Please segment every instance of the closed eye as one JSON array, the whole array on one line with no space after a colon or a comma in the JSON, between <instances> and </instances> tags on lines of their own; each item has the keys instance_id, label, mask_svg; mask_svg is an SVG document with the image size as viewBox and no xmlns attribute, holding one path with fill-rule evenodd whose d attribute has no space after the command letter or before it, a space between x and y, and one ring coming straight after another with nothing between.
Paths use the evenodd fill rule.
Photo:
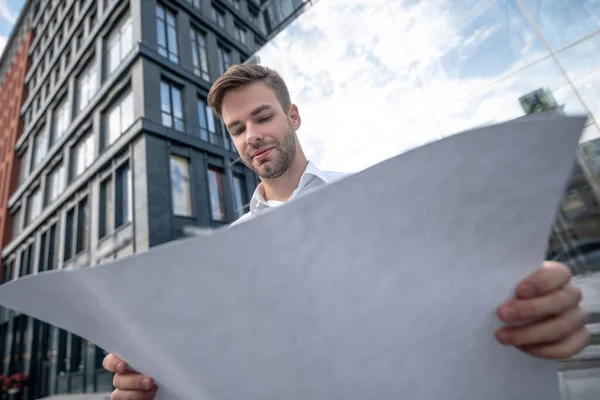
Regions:
<instances>
[{"instance_id":1,"label":"closed eye","mask_svg":"<svg viewBox=\"0 0 600 400\"><path fill-rule=\"evenodd\" d=\"M272 119L272 115L268 115L270 116L263 117L258 120L259 123L263 123L267 122Z\"/></svg>"},{"instance_id":2,"label":"closed eye","mask_svg":"<svg viewBox=\"0 0 600 400\"><path fill-rule=\"evenodd\" d=\"M231 133L235 136L241 135L244 131L246 129L242 127L242 128L235 130L232 132Z\"/></svg>"}]
</instances>

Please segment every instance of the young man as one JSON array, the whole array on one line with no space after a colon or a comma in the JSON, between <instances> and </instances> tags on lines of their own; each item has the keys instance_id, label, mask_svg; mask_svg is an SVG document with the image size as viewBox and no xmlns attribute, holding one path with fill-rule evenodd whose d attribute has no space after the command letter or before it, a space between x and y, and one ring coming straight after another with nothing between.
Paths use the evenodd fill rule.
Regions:
<instances>
[{"instance_id":1,"label":"young man","mask_svg":"<svg viewBox=\"0 0 600 400\"><path fill-rule=\"evenodd\" d=\"M301 126L301 119L297 106L291 103L289 92L282 78L274 71L262 66L252 65L238 65L232 67L214 83L209 96L209 104L217 115L223 120L244 163L261 177L261 181L251 201L250 211L236 222L246 221L297 196L341 177L341 174L323 172L307 160L295 133ZM496 338L501 344L514 346L535 357L554 359L567 358L577 353L589 343L590 336L585 327L587 315L579 306L582 292L570 284L570 270L562 264L547 262L538 270L516 285L514 298L499 307L497 311L498 317L507 324L526 321L537 321L515 327L504 327L496 332ZM129 370L125 362L112 355L108 355L103 362L103 367L115 374L112 400L154 399L157 389L152 379Z\"/></svg>"}]
</instances>

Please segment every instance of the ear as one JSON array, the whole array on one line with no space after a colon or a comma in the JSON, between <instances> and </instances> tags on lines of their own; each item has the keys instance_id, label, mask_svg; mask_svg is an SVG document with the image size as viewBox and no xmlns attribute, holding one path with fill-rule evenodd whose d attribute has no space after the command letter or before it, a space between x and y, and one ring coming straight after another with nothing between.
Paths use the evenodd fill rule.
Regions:
<instances>
[{"instance_id":1,"label":"ear","mask_svg":"<svg viewBox=\"0 0 600 400\"><path fill-rule=\"evenodd\" d=\"M294 131L299 129L301 125L301 119L298 108L295 104L293 104L289 107L288 112L288 118L291 125Z\"/></svg>"}]
</instances>

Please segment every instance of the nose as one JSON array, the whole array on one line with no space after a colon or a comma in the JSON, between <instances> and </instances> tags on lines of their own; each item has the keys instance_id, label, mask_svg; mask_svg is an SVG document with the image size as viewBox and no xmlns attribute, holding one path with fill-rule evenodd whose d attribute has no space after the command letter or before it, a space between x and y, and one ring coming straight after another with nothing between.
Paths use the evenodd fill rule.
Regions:
<instances>
[{"instance_id":1,"label":"nose","mask_svg":"<svg viewBox=\"0 0 600 400\"><path fill-rule=\"evenodd\" d=\"M257 145L264 137L264 136L260 129L256 124L250 123L249 123L246 128L247 132L246 133L246 143L249 145Z\"/></svg>"}]
</instances>

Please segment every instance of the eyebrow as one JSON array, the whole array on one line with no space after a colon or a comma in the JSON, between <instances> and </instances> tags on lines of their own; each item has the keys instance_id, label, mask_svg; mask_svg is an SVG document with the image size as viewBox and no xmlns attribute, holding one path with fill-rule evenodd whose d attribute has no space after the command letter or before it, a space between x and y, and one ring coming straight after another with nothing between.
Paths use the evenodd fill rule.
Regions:
<instances>
[{"instance_id":1,"label":"eyebrow","mask_svg":"<svg viewBox=\"0 0 600 400\"><path fill-rule=\"evenodd\" d=\"M254 109L250 114L251 117L255 116L262 112L262 111L269 110L273 108L271 105L265 104ZM233 128L234 126L241 125L241 121L237 120L235 120L228 124L227 127L229 129Z\"/></svg>"}]
</instances>

